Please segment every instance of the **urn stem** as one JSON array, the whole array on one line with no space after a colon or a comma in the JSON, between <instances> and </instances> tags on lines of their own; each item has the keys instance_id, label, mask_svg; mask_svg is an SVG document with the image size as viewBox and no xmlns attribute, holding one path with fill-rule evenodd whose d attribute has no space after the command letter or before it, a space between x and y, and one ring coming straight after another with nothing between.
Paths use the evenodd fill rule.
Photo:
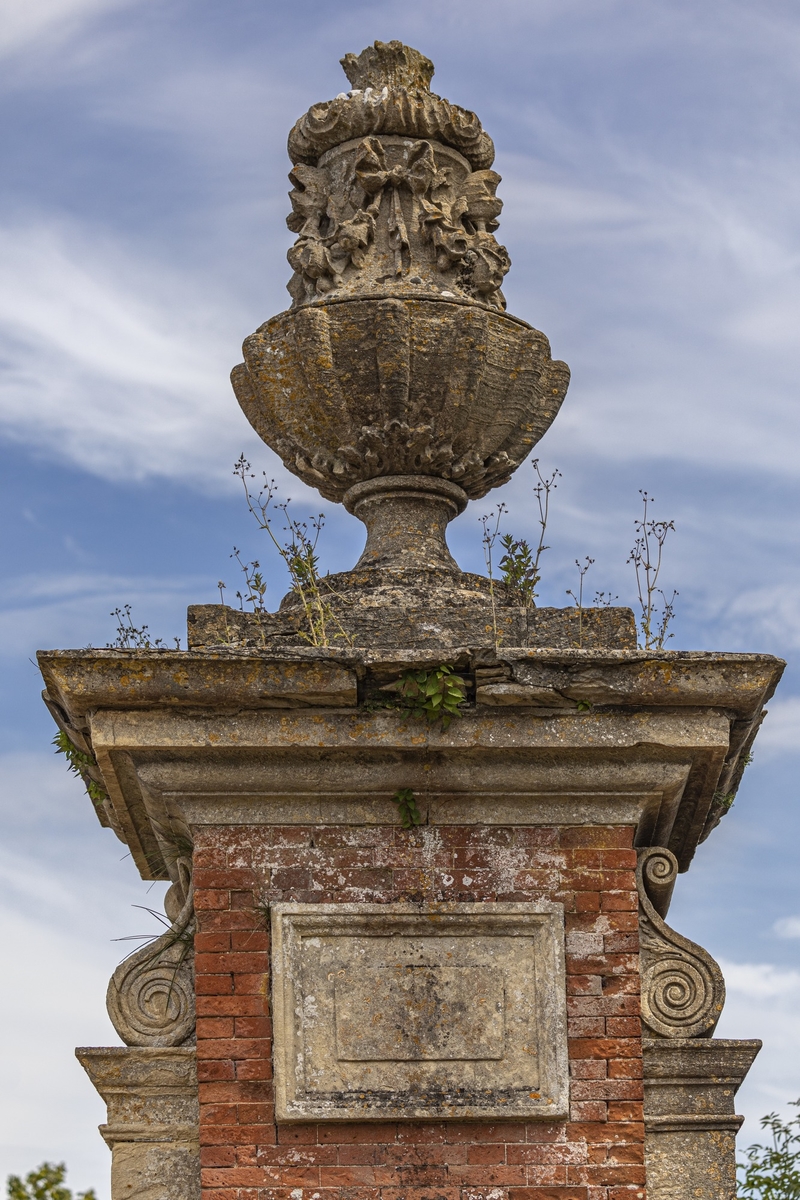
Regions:
<instances>
[{"instance_id":1,"label":"urn stem","mask_svg":"<svg viewBox=\"0 0 800 1200\"><path fill-rule=\"evenodd\" d=\"M349 489L342 500L346 508L367 526L367 543L356 568L376 567L388 570L429 569L460 570L446 543L446 525L464 510L469 500L464 490L452 482L432 476L414 475L380 477L358 483Z\"/></svg>"}]
</instances>

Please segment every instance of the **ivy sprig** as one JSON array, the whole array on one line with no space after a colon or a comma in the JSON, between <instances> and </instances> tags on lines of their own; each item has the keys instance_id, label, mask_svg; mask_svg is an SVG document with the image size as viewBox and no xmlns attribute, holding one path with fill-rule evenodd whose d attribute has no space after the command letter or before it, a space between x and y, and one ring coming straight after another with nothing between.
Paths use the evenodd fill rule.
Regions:
<instances>
[{"instance_id":1,"label":"ivy sprig","mask_svg":"<svg viewBox=\"0 0 800 1200\"><path fill-rule=\"evenodd\" d=\"M392 800L397 804L402 828L408 830L423 823L423 817L418 808L414 791L408 787L397 791Z\"/></svg>"}]
</instances>

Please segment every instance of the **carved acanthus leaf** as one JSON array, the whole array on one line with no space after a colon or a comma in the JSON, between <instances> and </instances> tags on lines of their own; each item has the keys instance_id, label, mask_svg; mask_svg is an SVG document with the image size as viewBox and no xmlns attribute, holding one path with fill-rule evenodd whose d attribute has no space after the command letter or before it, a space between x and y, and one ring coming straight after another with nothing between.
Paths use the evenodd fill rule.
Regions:
<instances>
[{"instance_id":1,"label":"carved acanthus leaf","mask_svg":"<svg viewBox=\"0 0 800 1200\"><path fill-rule=\"evenodd\" d=\"M659 914L656 905L663 908L678 872L678 862L667 848L652 847L640 852L637 870L637 883L640 905L639 915L642 983L641 1007L643 1024L656 1036L671 1038L710 1037L717 1024L725 1002L725 985L719 966L704 949L671 929Z\"/></svg>"}]
</instances>

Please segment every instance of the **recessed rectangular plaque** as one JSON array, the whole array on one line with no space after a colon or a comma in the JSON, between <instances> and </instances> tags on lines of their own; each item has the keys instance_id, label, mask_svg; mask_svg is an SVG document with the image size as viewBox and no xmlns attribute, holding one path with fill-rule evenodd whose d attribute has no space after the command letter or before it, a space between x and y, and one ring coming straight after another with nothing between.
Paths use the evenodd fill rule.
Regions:
<instances>
[{"instance_id":1,"label":"recessed rectangular plaque","mask_svg":"<svg viewBox=\"0 0 800 1200\"><path fill-rule=\"evenodd\" d=\"M386 1061L502 1059L503 1055L504 988L502 978L485 967L425 965L400 962L393 965L347 972L335 980L335 1001L337 1057L343 1061Z\"/></svg>"},{"instance_id":2,"label":"recessed rectangular plaque","mask_svg":"<svg viewBox=\"0 0 800 1200\"><path fill-rule=\"evenodd\" d=\"M524 904L380 905L356 904L277 904L272 907L274 1046L277 1120L479 1117L562 1118L567 1115L567 1067L562 905L544 902Z\"/></svg>"}]
</instances>

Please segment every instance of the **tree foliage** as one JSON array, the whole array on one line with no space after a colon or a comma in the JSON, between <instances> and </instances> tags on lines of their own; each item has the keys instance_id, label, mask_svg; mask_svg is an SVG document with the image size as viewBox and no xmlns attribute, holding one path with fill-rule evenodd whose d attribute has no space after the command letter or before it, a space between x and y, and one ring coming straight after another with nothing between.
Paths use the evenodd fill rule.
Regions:
<instances>
[{"instance_id":1,"label":"tree foliage","mask_svg":"<svg viewBox=\"0 0 800 1200\"><path fill-rule=\"evenodd\" d=\"M12 1175L7 1178L7 1200L73 1200L73 1192L63 1185L66 1174L66 1167L64 1163L58 1164L44 1162L35 1170L30 1172L24 1180L17 1176ZM96 1194L93 1188L77 1194L75 1200L97 1200Z\"/></svg>"},{"instance_id":2,"label":"tree foliage","mask_svg":"<svg viewBox=\"0 0 800 1200\"><path fill-rule=\"evenodd\" d=\"M785 1122L775 1113L771 1113L760 1119L761 1128L770 1131L772 1138L771 1145L753 1144L744 1151L744 1161L739 1162L739 1195L747 1200L800 1200L800 1114ZM795 1106L800 1106L800 1100L791 1103Z\"/></svg>"}]
</instances>

